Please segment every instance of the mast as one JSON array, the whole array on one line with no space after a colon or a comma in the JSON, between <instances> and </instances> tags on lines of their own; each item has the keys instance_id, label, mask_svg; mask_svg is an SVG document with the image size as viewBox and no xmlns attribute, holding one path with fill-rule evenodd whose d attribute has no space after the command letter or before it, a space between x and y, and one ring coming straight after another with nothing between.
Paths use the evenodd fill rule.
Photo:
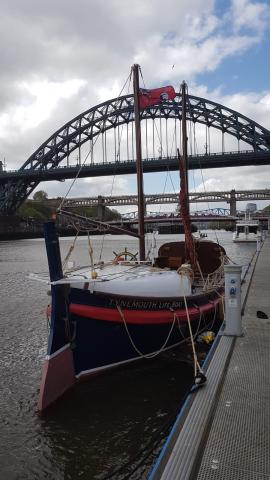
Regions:
<instances>
[{"instance_id":1,"label":"mast","mask_svg":"<svg viewBox=\"0 0 270 480\"><path fill-rule=\"evenodd\" d=\"M180 211L181 213L185 236L185 242L186 258L190 261L192 268L195 273L197 266L196 254L194 242L191 230L191 224L189 207L188 184L188 166L187 143L186 111L186 84L184 81L181 86L182 100L182 158L181 158L179 150L178 151L180 174L180 193L179 197L180 203Z\"/></svg>"},{"instance_id":2,"label":"mast","mask_svg":"<svg viewBox=\"0 0 270 480\"><path fill-rule=\"evenodd\" d=\"M142 156L141 145L141 136L140 119L139 96L139 64L134 64L132 68L133 74L134 101L134 112L135 126L136 148L136 159L137 181L138 207L138 214L139 220L138 224L139 242L139 257L141 261L145 260L145 247L144 224L144 204L143 181Z\"/></svg>"},{"instance_id":3,"label":"mast","mask_svg":"<svg viewBox=\"0 0 270 480\"><path fill-rule=\"evenodd\" d=\"M187 137L186 115L186 89L187 85L185 81L183 81L181 85L182 105L182 156L184 165L185 175L185 187L187 198L187 204L188 214L189 212L189 199L188 178L188 164Z\"/></svg>"}]
</instances>

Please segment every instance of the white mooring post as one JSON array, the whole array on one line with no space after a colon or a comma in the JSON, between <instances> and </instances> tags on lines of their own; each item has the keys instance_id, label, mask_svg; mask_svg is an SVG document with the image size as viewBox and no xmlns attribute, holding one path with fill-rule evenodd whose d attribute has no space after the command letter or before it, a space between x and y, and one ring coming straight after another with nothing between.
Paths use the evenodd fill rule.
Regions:
<instances>
[{"instance_id":1,"label":"white mooring post","mask_svg":"<svg viewBox=\"0 0 270 480\"><path fill-rule=\"evenodd\" d=\"M242 336L243 334L242 322L241 313L241 278L242 266L234 265L224 265L225 279L225 329L222 335L233 336Z\"/></svg>"}]
</instances>

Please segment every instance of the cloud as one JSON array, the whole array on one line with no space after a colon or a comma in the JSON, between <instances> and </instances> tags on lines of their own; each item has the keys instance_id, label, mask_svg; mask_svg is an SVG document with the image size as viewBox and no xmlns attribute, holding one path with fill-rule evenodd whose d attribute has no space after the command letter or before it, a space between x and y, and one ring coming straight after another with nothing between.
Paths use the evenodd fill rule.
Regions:
<instances>
[{"instance_id":1,"label":"cloud","mask_svg":"<svg viewBox=\"0 0 270 480\"><path fill-rule=\"evenodd\" d=\"M266 91L259 93L252 92L242 93L237 93L230 95L223 96L221 95L217 96L217 101L233 109L250 118L260 124L266 128L270 129L270 91Z\"/></svg>"},{"instance_id":2,"label":"cloud","mask_svg":"<svg viewBox=\"0 0 270 480\"><path fill-rule=\"evenodd\" d=\"M58 105L58 102L63 99L67 99L77 93L81 86L86 83L82 80L78 80L74 79L60 83L43 81L44 82L34 82L30 84L25 83L20 85L20 89L25 92L25 98L29 100L23 105L18 106L14 105L9 109L8 113L4 113L0 118L0 136L8 136L11 126L18 136L18 130L24 133L26 130L35 128L46 120L51 117Z\"/></svg>"},{"instance_id":3,"label":"cloud","mask_svg":"<svg viewBox=\"0 0 270 480\"><path fill-rule=\"evenodd\" d=\"M239 168L226 168L226 175L224 175L223 169L213 169L204 171L203 179L196 186L196 191L202 192L205 191L229 191L233 189L240 190L251 190L269 188L269 182L264 179L270 177L270 166L256 167L257 166L247 167L244 166ZM197 178L199 179L200 175L198 173Z\"/></svg>"},{"instance_id":4,"label":"cloud","mask_svg":"<svg viewBox=\"0 0 270 480\"><path fill-rule=\"evenodd\" d=\"M19 87L22 83L32 85L38 82L46 83L64 83L75 79L87 81L94 94L95 99L100 98L99 91L110 90L114 84L121 85L129 73L130 65L135 61L141 61L148 83L168 78L179 83L179 78L191 79L195 74L214 69L228 56L243 52L259 40L253 33L249 35L229 32L230 18L225 17L218 18L215 14L214 2L210 0L167 0L166 5L160 0L146 2L137 0L131 9L129 3L122 0L114 0L107 2L96 0L82 0L77 4L60 0L55 2L48 0L45 4L31 0L14 0L10 2L3 0L1 7L1 49L0 53L2 77L2 108L15 104L19 106L24 103L27 92ZM228 8L227 15L232 16ZM175 70L170 69L175 63ZM224 31L225 24L228 31Z\"/></svg>"},{"instance_id":5,"label":"cloud","mask_svg":"<svg viewBox=\"0 0 270 480\"><path fill-rule=\"evenodd\" d=\"M238 32L243 29L248 29L256 32L260 35L263 33L267 26L267 23L269 19L269 7L266 3L258 2L252 2L248 0L232 0L232 6L231 10L234 30Z\"/></svg>"},{"instance_id":6,"label":"cloud","mask_svg":"<svg viewBox=\"0 0 270 480\"><path fill-rule=\"evenodd\" d=\"M67 180L64 182L59 182L55 181L51 182L43 182L39 184L35 191L43 190L47 192L49 197L66 197L67 192L69 191L68 198L83 197L96 197L99 195L105 196L126 195L129 193L129 183L127 178L122 176L115 176L114 178L110 177L103 177L79 179L73 183L73 180Z\"/></svg>"}]
</instances>

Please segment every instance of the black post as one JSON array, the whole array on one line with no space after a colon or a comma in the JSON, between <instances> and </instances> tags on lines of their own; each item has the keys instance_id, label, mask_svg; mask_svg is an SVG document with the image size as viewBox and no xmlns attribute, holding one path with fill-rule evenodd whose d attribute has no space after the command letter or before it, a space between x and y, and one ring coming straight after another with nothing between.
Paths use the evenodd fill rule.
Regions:
<instances>
[{"instance_id":1,"label":"black post","mask_svg":"<svg viewBox=\"0 0 270 480\"><path fill-rule=\"evenodd\" d=\"M50 281L56 281L63 277L61 257L59 242L58 236L56 232L55 223L56 222L51 221L44 223L44 235L47 254L50 277Z\"/></svg>"},{"instance_id":2,"label":"black post","mask_svg":"<svg viewBox=\"0 0 270 480\"><path fill-rule=\"evenodd\" d=\"M51 355L67 344L68 340L66 334L66 325L65 321L68 317L67 302L67 298L69 286L65 285L51 285L51 316L47 355ZM50 221L44 224L44 234L47 254L50 277L51 283L64 277L63 276L61 257L59 241L55 226L55 222Z\"/></svg>"},{"instance_id":3,"label":"black post","mask_svg":"<svg viewBox=\"0 0 270 480\"><path fill-rule=\"evenodd\" d=\"M139 255L141 261L145 260L145 248L144 225L144 204L143 181L142 156L141 147L141 137L140 120L139 97L139 64L134 64L132 68L133 74L134 100L134 115L135 123L136 145L136 157L137 179L138 206L138 213L139 221L138 225L139 241Z\"/></svg>"}]
</instances>

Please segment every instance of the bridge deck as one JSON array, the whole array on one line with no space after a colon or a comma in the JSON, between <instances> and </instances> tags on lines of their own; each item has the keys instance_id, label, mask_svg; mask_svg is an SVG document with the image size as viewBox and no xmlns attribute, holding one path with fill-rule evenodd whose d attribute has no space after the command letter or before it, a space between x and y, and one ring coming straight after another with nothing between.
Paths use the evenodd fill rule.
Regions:
<instances>
[{"instance_id":1,"label":"bridge deck","mask_svg":"<svg viewBox=\"0 0 270 480\"><path fill-rule=\"evenodd\" d=\"M268 237L259 255L247 299L243 321L246 335L235 340L231 337L222 337L217 347L207 371L208 384L198 392L183 423L183 415L178 418L171 435L151 475L149 480L181 480L195 479L199 480L222 479L231 480L243 478L250 480L265 480L270 478L270 464L269 451L270 433L269 388L269 356L270 320L257 318L256 314L257 310L262 310L270 317L269 283L270 279L270 241Z\"/></svg>"},{"instance_id":2,"label":"bridge deck","mask_svg":"<svg viewBox=\"0 0 270 480\"><path fill-rule=\"evenodd\" d=\"M38 168L22 168L18 170L10 171L0 171L0 185L4 185L10 181L26 180L27 181L46 181L70 179L77 177L80 170L80 178L90 177L132 174L136 173L136 160L121 160L102 163L67 165L58 165L54 167L45 163ZM201 169L245 166L270 165L270 150L257 151L245 150L246 151L215 153L189 156L189 169ZM179 171L179 164L178 157L173 156L171 157L149 158L143 159L143 165L144 173L151 173L169 170L174 171Z\"/></svg>"}]
</instances>

